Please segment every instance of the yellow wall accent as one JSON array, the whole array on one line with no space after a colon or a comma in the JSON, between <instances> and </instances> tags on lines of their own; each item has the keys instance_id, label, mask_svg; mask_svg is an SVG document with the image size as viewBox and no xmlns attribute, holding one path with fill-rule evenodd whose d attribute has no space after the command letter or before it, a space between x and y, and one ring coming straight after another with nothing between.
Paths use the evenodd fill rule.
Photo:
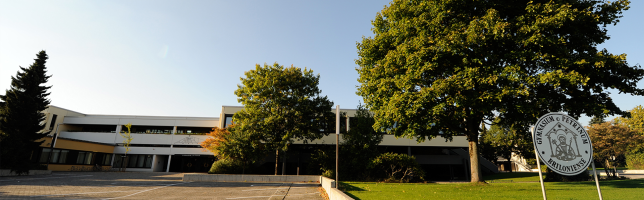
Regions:
<instances>
[{"instance_id":1,"label":"yellow wall accent","mask_svg":"<svg viewBox=\"0 0 644 200\"><path fill-rule=\"evenodd\" d=\"M69 140L61 138L58 138L58 142L56 144L55 148L59 149L63 149L76 150L93 152L112 153L114 152L114 146L85 142L79 141ZM41 145L41 147L50 147L51 143L51 137L46 137L45 136L44 141Z\"/></svg>"},{"instance_id":2,"label":"yellow wall accent","mask_svg":"<svg viewBox=\"0 0 644 200\"><path fill-rule=\"evenodd\" d=\"M55 171L93 171L94 167L95 166L89 165L78 165L58 164L49 164L48 169L48 170ZM103 171L107 171L111 170L111 166L101 166L102 170Z\"/></svg>"}]
</instances>

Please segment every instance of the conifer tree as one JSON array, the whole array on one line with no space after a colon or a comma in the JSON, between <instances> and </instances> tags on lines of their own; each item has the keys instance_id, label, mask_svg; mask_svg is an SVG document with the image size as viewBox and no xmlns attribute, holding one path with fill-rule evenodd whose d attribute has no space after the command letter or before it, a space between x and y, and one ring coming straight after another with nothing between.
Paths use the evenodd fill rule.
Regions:
<instances>
[{"instance_id":1,"label":"conifer tree","mask_svg":"<svg viewBox=\"0 0 644 200\"><path fill-rule=\"evenodd\" d=\"M1 167L10 169L17 174L24 174L35 167L35 163L31 160L36 160L35 156L37 156L39 147L43 141L38 141L49 133L49 131L43 131L45 126L45 115L41 112L46 109L50 102L47 97L51 94L46 91L52 87L44 85L51 76L46 75L47 71L45 65L48 57L45 51L40 51L37 56L33 64L27 68L20 67L20 71L12 79L10 89L6 90L5 95L0 95L0 151Z\"/></svg>"}]
</instances>

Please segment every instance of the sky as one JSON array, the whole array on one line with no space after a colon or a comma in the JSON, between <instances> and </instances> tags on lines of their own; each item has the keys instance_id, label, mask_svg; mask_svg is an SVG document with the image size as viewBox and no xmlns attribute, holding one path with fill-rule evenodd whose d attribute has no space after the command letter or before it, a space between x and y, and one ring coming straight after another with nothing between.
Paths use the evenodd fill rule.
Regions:
<instances>
[{"instance_id":1,"label":"sky","mask_svg":"<svg viewBox=\"0 0 644 200\"><path fill-rule=\"evenodd\" d=\"M162 1L158 0L118 1L18 1L0 0L0 94L10 87L11 76L15 76L20 66L28 67L41 49L49 54L48 69L52 105L88 114L219 117L222 105L240 105L234 93L245 71L254 69L256 64L278 64L312 69L319 76L321 93L343 108L355 108L363 99L355 94L358 83L355 60L358 58L356 44L363 37L373 36L371 21L389 0L317 1L273 0L216 1ZM607 28L612 39L598 46L616 54L626 53L629 65L644 65L644 39L641 35L644 30L644 1L633 1L618 25ZM644 97L619 94L614 90L610 96L621 109L628 110L644 102ZM578 120L585 125L591 118L583 117ZM639 81L638 88L644 88L644 81Z\"/></svg>"}]
</instances>

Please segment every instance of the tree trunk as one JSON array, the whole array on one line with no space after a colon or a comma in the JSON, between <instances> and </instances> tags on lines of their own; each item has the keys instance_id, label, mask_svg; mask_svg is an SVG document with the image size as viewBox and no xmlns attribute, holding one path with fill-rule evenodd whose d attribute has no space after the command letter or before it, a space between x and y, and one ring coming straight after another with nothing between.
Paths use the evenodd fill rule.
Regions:
<instances>
[{"instance_id":1,"label":"tree trunk","mask_svg":"<svg viewBox=\"0 0 644 200\"><path fill-rule=\"evenodd\" d=\"M470 164L471 178L471 182L473 183L484 182L479 165L478 154L477 145L477 141L473 141L468 139L469 147Z\"/></svg>"},{"instance_id":2,"label":"tree trunk","mask_svg":"<svg viewBox=\"0 0 644 200\"><path fill-rule=\"evenodd\" d=\"M279 156L279 149L276 149L276 153L275 162L276 160L275 169L275 175L278 175L278 170L279 158L278 160Z\"/></svg>"}]
</instances>

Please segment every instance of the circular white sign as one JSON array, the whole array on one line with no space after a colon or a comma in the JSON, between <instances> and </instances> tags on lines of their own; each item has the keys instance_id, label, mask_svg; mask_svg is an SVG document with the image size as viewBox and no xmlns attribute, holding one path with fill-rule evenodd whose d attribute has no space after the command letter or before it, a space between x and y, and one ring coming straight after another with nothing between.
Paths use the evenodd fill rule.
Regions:
<instances>
[{"instance_id":1,"label":"circular white sign","mask_svg":"<svg viewBox=\"0 0 644 200\"><path fill-rule=\"evenodd\" d=\"M586 170L592 160L593 151L591 141L588 134L582 125L575 119L563 113L548 113L538 119L533 131L533 142L536 150L542 162L546 164L548 168L560 174L570 176L576 175Z\"/></svg>"}]
</instances>

